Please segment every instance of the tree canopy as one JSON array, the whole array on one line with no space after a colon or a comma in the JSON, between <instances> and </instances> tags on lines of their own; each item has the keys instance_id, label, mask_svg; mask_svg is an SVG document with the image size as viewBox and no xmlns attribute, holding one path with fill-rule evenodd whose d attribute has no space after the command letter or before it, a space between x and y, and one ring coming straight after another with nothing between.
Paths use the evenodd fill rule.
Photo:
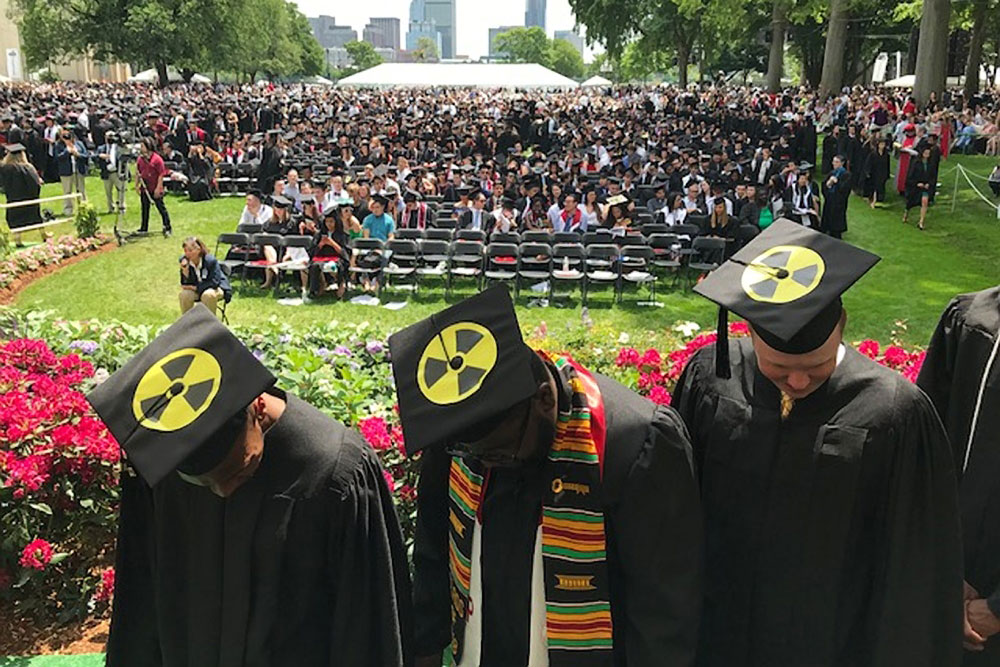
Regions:
<instances>
[{"instance_id":1,"label":"tree canopy","mask_svg":"<svg viewBox=\"0 0 1000 667\"><path fill-rule=\"evenodd\" d=\"M575 78L582 78L586 72L581 53L569 42L562 39L549 39L542 28L536 26L531 28L518 27L502 32L495 36L492 47L499 56L509 62L538 63L568 77Z\"/></svg>"}]
</instances>

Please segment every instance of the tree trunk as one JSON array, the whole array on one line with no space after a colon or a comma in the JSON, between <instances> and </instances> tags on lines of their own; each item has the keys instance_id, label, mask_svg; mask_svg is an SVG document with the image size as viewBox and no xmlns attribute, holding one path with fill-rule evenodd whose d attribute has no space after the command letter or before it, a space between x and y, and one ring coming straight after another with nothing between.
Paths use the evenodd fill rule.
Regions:
<instances>
[{"instance_id":1,"label":"tree trunk","mask_svg":"<svg viewBox=\"0 0 1000 667\"><path fill-rule=\"evenodd\" d=\"M979 72L981 67L983 43L985 38L985 27L988 4L988 0L975 0L973 14L973 23L969 48L969 52L965 70L964 97L966 101L979 91Z\"/></svg>"},{"instance_id":2,"label":"tree trunk","mask_svg":"<svg viewBox=\"0 0 1000 667\"><path fill-rule=\"evenodd\" d=\"M196 72L192 69L185 68L181 68L180 71L181 76L185 83L190 83L191 80Z\"/></svg>"},{"instance_id":3,"label":"tree trunk","mask_svg":"<svg viewBox=\"0 0 1000 667\"><path fill-rule=\"evenodd\" d=\"M937 93L938 100L945 87L946 79L950 13L951 5L950 0L924 0L917 54L914 89L914 94L919 104L924 104L929 98L931 92Z\"/></svg>"},{"instance_id":4,"label":"tree trunk","mask_svg":"<svg viewBox=\"0 0 1000 667\"><path fill-rule=\"evenodd\" d=\"M849 6L849 0L831 0L829 17L821 80L819 88L819 95L821 99L831 93L838 94L843 84L844 56L848 28Z\"/></svg>"},{"instance_id":5,"label":"tree trunk","mask_svg":"<svg viewBox=\"0 0 1000 667\"><path fill-rule=\"evenodd\" d=\"M781 80L783 73L783 67L785 34L787 26L787 8L783 0L774 0L772 8L771 37L766 83L768 91L774 93L779 91L781 87Z\"/></svg>"},{"instance_id":6,"label":"tree trunk","mask_svg":"<svg viewBox=\"0 0 1000 667\"><path fill-rule=\"evenodd\" d=\"M919 39L919 24L915 24L909 34L907 50L903 62L903 69L899 76L914 74L916 65L916 61L917 47Z\"/></svg>"},{"instance_id":7,"label":"tree trunk","mask_svg":"<svg viewBox=\"0 0 1000 667\"><path fill-rule=\"evenodd\" d=\"M158 86L161 88L165 88L169 82L167 66L166 62L157 62L156 67L158 78Z\"/></svg>"},{"instance_id":8,"label":"tree trunk","mask_svg":"<svg viewBox=\"0 0 1000 667\"><path fill-rule=\"evenodd\" d=\"M690 48L683 40L679 40L677 46L678 83L681 88L686 88L688 83L688 77L687 72L690 55Z\"/></svg>"}]
</instances>

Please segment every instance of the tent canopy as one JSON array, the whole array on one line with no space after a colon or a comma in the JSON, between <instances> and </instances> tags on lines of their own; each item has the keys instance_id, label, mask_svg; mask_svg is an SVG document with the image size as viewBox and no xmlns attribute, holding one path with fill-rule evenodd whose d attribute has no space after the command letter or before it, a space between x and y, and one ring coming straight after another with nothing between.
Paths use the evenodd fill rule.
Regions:
<instances>
[{"instance_id":1,"label":"tent canopy","mask_svg":"<svg viewBox=\"0 0 1000 667\"><path fill-rule=\"evenodd\" d=\"M142 71L129 78L128 81L133 82L157 82L159 77L155 68ZM180 82L184 79L179 72L173 68L168 68L168 82ZM211 79L200 74L194 74L191 80L192 83L211 83Z\"/></svg>"},{"instance_id":2,"label":"tent canopy","mask_svg":"<svg viewBox=\"0 0 1000 667\"><path fill-rule=\"evenodd\" d=\"M612 85L612 82L606 78L599 75L594 75L596 76L591 77L580 84L583 87L601 86L605 86Z\"/></svg>"},{"instance_id":3,"label":"tent canopy","mask_svg":"<svg viewBox=\"0 0 1000 667\"><path fill-rule=\"evenodd\" d=\"M338 85L343 86L368 87L468 87L491 88L574 88L579 85L574 81L538 64L528 63L511 64L505 63L385 63L342 79Z\"/></svg>"}]
</instances>

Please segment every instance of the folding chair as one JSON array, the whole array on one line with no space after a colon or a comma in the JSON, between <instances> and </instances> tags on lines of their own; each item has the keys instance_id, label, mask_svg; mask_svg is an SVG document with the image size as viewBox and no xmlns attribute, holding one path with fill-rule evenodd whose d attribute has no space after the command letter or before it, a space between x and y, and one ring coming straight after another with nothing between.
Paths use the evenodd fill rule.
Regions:
<instances>
[{"instance_id":1,"label":"folding chair","mask_svg":"<svg viewBox=\"0 0 1000 667\"><path fill-rule=\"evenodd\" d=\"M242 223L237 225L237 233L243 233L253 235L263 233L263 224L255 223Z\"/></svg>"},{"instance_id":2,"label":"folding chair","mask_svg":"<svg viewBox=\"0 0 1000 667\"><path fill-rule=\"evenodd\" d=\"M536 281L548 281L551 276L552 262L551 247L548 243L528 242L522 242L519 248L519 257L517 273L517 278L515 282L515 299L520 292L523 280Z\"/></svg>"},{"instance_id":3,"label":"folding chair","mask_svg":"<svg viewBox=\"0 0 1000 667\"><path fill-rule=\"evenodd\" d=\"M673 273L675 285L680 276L681 262L679 258L680 243L676 235L667 233L668 234L653 234L647 239L649 246L654 250L654 258L652 262L654 269L665 270Z\"/></svg>"},{"instance_id":4,"label":"folding chair","mask_svg":"<svg viewBox=\"0 0 1000 667\"><path fill-rule=\"evenodd\" d=\"M591 232L583 233L583 245L588 246L597 243L601 243L603 235L596 232Z\"/></svg>"},{"instance_id":5,"label":"folding chair","mask_svg":"<svg viewBox=\"0 0 1000 667\"><path fill-rule=\"evenodd\" d=\"M430 240L438 240L445 241L450 243L454 236L454 230L450 229L428 228L424 232L424 238Z\"/></svg>"},{"instance_id":6,"label":"folding chair","mask_svg":"<svg viewBox=\"0 0 1000 667\"><path fill-rule=\"evenodd\" d=\"M516 232L505 232L495 231L490 236L490 243L498 243L519 245L521 241L520 233Z\"/></svg>"},{"instance_id":7,"label":"folding chair","mask_svg":"<svg viewBox=\"0 0 1000 667\"><path fill-rule=\"evenodd\" d=\"M439 217L434 221L434 226L439 229L455 230L458 225L458 219L451 217Z\"/></svg>"},{"instance_id":8,"label":"folding chair","mask_svg":"<svg viewBox=\"0 0 1000 667\"><path fill-rule=\"evenodd\" d=\"M559 244L579 244L582 240L581 234L577 232L567 231L562 232L556 232L552 234L550 242L552 245Z\"/></svg>"},{"instance_id":9,"label":"folding chair","mask_svg":"<svg viewBox=\"0 0 1000 667\"><path fill-rule=\"evenodd\" d=\"M241 277L241 282L245 282L246 276L246 266L250 256L250 235L245 233L223 233L218 236L214 252L216 258L220 257L219 250L220 245L226 245L230 246L230 251L235 257L231 259L227 258L218 260L221 266L227 267L231 275L233 271L239 270Z\"/></svg>"},{"instance_id":10,"label":"folding chair","mask_svg":"<svg viewBox=\"0 0 1000 667\"><path fill-rule=\"evenodd\" d=\"M349 271L353 276L359 277L363 280L375 278L377 279L383 270L383 266L373 267L363 267L358 265L358 259L366 254L370 252L379 252L381 255L385 247L383 241L373 238L356 238L351 242L352 254L355 256Z\"/></svg>"},{"instance_id":11,"label":"folding chair","mask_svg":"<svg viewBox=\"0 0 1000 667\"><path fill-rule=\"evenodd\" d=\"M620 251L616 245L610 244L593 244L586 247L586 275L584 283L583 303L587 305L592 285L611 285L616 300L621 272L621 267L618 259Z\"/></svg>"},{"instance_id":12,"label":"folding chair","mask_svg":"<svg viewBox=\"0 0 1000 667\"><path fill-rule=\"evenodd\" d=\"M522 233L521 238L522 243L543 243L551 245L552 243L552 236L549 232L541 230L530 230Z\"/></svg>"},{"instance_id":13,"label":"folding chair","mask_svg":"<svg viewBox=\"0 0 1000 667\"><path fill-rule=\"evenodd\" d=\"M557 296L555 287L559 283L568 283L579 287L582 297L585 274L584 270L585 266L586 251L583 245L579 243L556 243L552 249L552 265L549 295L550 301Z\"/></svg>"},{"instance_id":14,"label":"folding chair","mask_svg":"<svg viewBox=\"0 0 1000 667\"><path fill-rule=\"evenodd\" d=\"M252 163L243 162L236 165L236 176L234 179L235 188L234 189L236 193L245 195L251 189L250 187L256 166Z\"/></svg>"},{"instance_id":15,"label":"folding chair","mask_svg":"<svg viewBox=\"0 0 1000 667\"><path fill-rule=\"evenodd\" d=\"M513 243L493 242L486 247L486 255L484 275L484 286L488 287L493 283L501 282L505 283L517 281L517 266L519 254L519 246Z\"/></svg>"},{"instance_id":16,"label":"folding chair","mask_svg":"<svg viewBox=\"0 0 1000 667\"><path fill-rule=\"evenodd\" d=\"M456 240L451 243L449 250L448 277L446 288L446 297L450 296L454 281L466 278L474 280L478 287L482 277L484 249L483 243L470 240Z\"/></svg>"},{"instance_id":17,"label":"folding chair","mask_svg":"<svg viewBox=\"0 0 1000 667\"><path fill-rule=\"evenodd\" d=\"M425 238L424 230L412 228L402 229L397 229L394 231L396 239L405 240L419 240Z\"/></svg>"},{"instance_id":18,"label":"folding chair","mask_svg":"<svg viewBox=\"0 0 1000 667\"><path fill-rule=\"evenodd\" d=\"M385 278L379 285L379 294L390 285L391 280L397 278L401 281L408 281L415 287L417 278L418 244L416 240L410 239L396 239L388 240L385 248L390 252L389 262L383 271Z\"/></svg>"},{"instance_id":19,"label":"folding chair","mask_svg":"<svg viewBox=\"0 0 1000 667\"><path fill-rule=\"evenodd\" d=\"M650 290L650 305L655 304L656 298L656 286L657 278L653 270L653 262L655 258L655 250L648 246L627 246L622 249L620 266L621 278L618 302L622 302L624 291L626 285L635 285L637 290L643 286L648 286Z\"/></svg>"},{"instance_id":20,"label":"folding chair","mask_svg":"<svg viewBox=\"0 0 1000 667\"><path fill-rule=\"evenodd\" d=\"M224 298L217 303L217 307L219 311L220 320L225 324L228 324L228 320L227 313L228 303L225 298ZM220 268L226 278L230 279L233 270L228 266L220 262Z\"/></svg>"},{"instance_id":21,"label":"folding chair","mask_svg":"<svg viewBox=\"0 0 1000 667\"><path fill-rule=\"evenodd\" d=\"M486 243L486 235L485 231L480 230L465 229L461 230L456 230L455 240L474 241L484 244Z\"/></svg>"},{"instance_id":22,"label":"folding chair","mask_svg":"<svg viewBox=\"0 0 1000 667\"><path fill-rule=\"evenodd\" d=\"M664 234L670 232L670 228L668 225L659 223L648 223L641 225L641 234L647 238L654 234Z\"/></svg>"},{"instance_id":23,"label":"folding chair","mask_svg":"<svg viewBox=\"0 0 1000 667\"><path fill-rule=\"evenodd\" d=\"M687 267L690 287L694 284L696 275L713 271L722 263L726 247L726 239L714 237L700 237L693 240L692 250Z\"/></svg>"},{"instance_id":24,"label":"folding chair","mask_svg":"<svg viewBox=\"0 0 1000 667\"><path fill-rule=\"evenodd\" d=\"M438 278L446 283L448 278L449 241L427 238L418 242L418 254L416 268L417 289L419 289L425 278Z\"/></svg>"},{"instance_id":25,"label":"folding chair","mask_svg":"<svg viewBox=\"0 0 1000 667\"><path fill-rule=\"evenodd\" d=\"M217 166L216 182L220 195L227 196L235 193L235 183L234 179L236 175L236 169L234 163L220 162Z\"/></svg>"},{"instance_id":26,"label":"folding chair","mask_svg":"<svg viewBox=\"0 0 1000 667\"><path fill-rule=\"evenodd\" d=\"M248 261L245 266L245 270L248 274L252 271L259 270L266 274L266 269L274 264L267 260L263 249L267 246L273 247L277 253L281 253L282 242L283 236L276 234L259 233L251 235L251 245L256 248L260 257L259 259Z\"/></svg>"},{"instance_id":27,"label":"folding chair","mask_svg":"<svg viewBox=\"0 0 1000 667\"><path fill-rule=\"evenodd\" d=\"M282 238L281 246L279 250L279 259L284 255L286 250L290 248L301 248L307 250L311 248L313 244L313 237L304 235L289 235ZM276 278L274 288L275 297L280 296L280 289L282 277L286 271L292 271L296 272L305 271L308 275L308 260L302 268L294 267L290 263L280 262L273 267L276 269Z\"/></svg>"},{"instance_id":28,"label":"folding chair","mask_svg":"<svg viewBox=\"0 0 1000 667\"><path fill-rule=\"evenodd\" d=\"M760 234L760 228L754 224L741 224L738 230L738 245L740 249Z\"/></svg>"}]
</instances>

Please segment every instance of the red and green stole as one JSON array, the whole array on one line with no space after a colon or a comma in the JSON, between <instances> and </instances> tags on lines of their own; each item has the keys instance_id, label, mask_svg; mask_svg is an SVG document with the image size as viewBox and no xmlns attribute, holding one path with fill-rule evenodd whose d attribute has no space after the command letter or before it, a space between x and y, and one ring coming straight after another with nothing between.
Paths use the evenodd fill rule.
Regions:
<instances>
[{"instance_id":1,"label":"red and green stole","mask_svg":"<svg viewBox=\"0 0 1000 667\"><path fill-rule=\"evenodd\" d=\"M572 390L570 410L559 413L555 440L547 458L546 469L552 481L545 493L540 517L545 588L547 638L550 666L555 667L611 665L613 640L606 548L604 516L601 506L601 479L606 430L603 401L595 379L568 355L538 353L557 369L562 384ZM473 534L488 481L488 473L474 460L454 457L451 464L449 486L449 556L451 577L452 653L456 664L461 660L470 603Z\"/></svg>"}]
</instances>

